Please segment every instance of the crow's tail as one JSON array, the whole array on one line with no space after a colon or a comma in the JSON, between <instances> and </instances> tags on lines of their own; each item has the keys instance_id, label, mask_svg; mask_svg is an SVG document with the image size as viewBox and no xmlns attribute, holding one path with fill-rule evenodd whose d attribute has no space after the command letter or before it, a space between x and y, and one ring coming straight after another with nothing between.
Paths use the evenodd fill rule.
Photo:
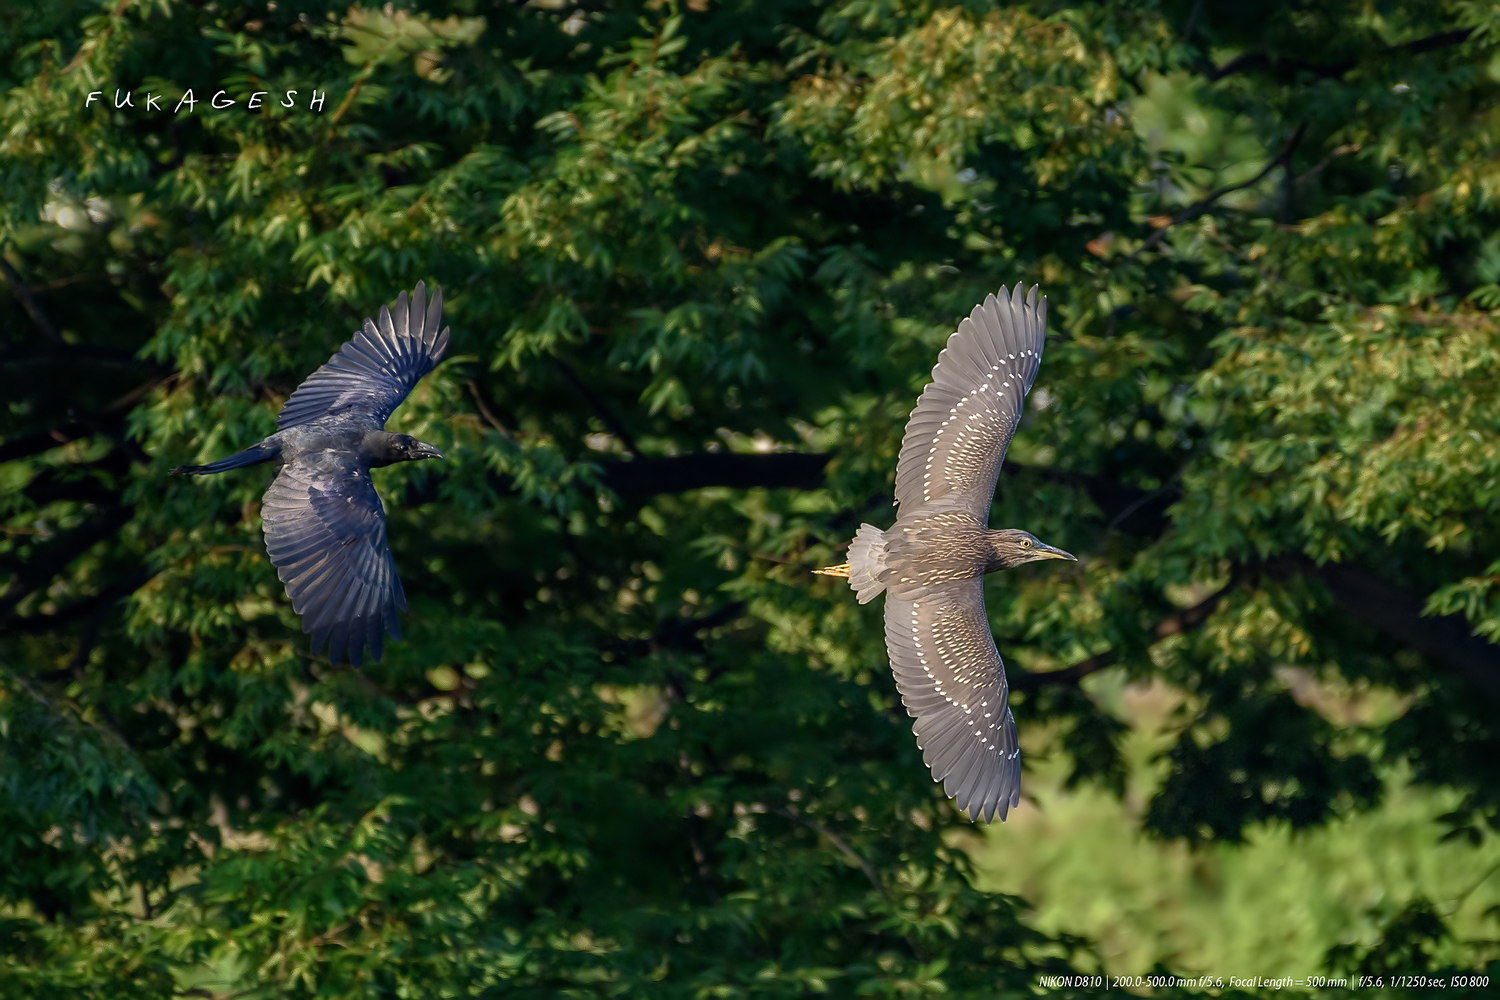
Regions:
<instances>
[{"instance_id":1,"label":"crow's tail","mask_svg":"<svg viewBox=\"0 0 1500 1000\"><path fill-rule=\"evenodd\" d=\"M208 475L257 464L270 460L278 455L278 449L260 444L222 459L200 466L179 466L171 471L175 474L198 475Z\"/></svg>"}]
</instances>

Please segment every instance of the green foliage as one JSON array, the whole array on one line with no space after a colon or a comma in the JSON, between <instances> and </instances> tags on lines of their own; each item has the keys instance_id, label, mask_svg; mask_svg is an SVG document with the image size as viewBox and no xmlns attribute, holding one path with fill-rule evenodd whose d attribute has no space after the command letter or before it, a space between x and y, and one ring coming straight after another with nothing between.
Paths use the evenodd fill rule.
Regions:
<instances>
[{"instance_id":1,"label":"green foliage","mask_svg":"<svg viewBox=\"0 0 1500 1000\"><path fill-rule=\"evenodd\" d=\"M1434 831L1459 797L1450 790L1421 789L1399 774L1387 781L1381 807L1339 816L1314 828L1297 830L1288 821L1257 824L1242 841L1191 846L1185 841L1162 841L1139 829L1139 805L1158 791L1164 768L1134 766L1128 795L1116 797L1095 784L1068 786L1060 740L1036 733L1029 747L1029 789L1041 808L1026 811L973 847L983 886L1038 901L1033 925L1044 931L1071 931L1095 941L1117 970L1134 976L1158 961L1180 975L1264 975L1295 969L1328 976L1450 967L1472 968L1474 940L1492 933L1493 879L1500 877L1494 845L1452 838L1435 845ZM1163 685L1132 689L1095 683L1096 696L1129 707L1138 724L1126 741L1125 752L1138 763L1152 756L1172 733L1168 712L1174 697ZM1427 961L1400 963L1386 956L1390 920L1427 900L1441 900L1436 909L1445 940Z\"/></svg>"},{"instance_id":2,"label":"green foliage","mask_svg":"<svg viewBox=\"0 0 1500 1000\"><path fill-rule=\"evenodd\" d=\"M1487 4L1018 4L864 0L610 4L198 5L162 0L131 5L50 4L11 15L0 46L0 250L6 387L0 481L0 917L6 995L800 997L1029 995L1042 974L1117 968L1092 915L1069 919L1067 882L1113 887L1116 914L1140 886L1104 876L1131 857L1208 858L1264 882L1257 843L1344 865L1386 828L1421 856L1500 862L1500 733L1500 417L1493 374L1500 363L1500 16ZM1076 569L1017 570L992 586L991 618L1014 679L1022 739L1048 776L1117 807L1048 837L1067 879L998 879L1037 904L975 887L969 828L928 781L886 669L878 611L806 571L835 557L861 518L883 524L902 424L953 321L996 286L1039 281L1050 298L1053 340L993 514L1085 557ZM259 540L260 470L189 482L166 470L232 452L271 430L279 403L363 316L421 277L445 288L454 353L403 405L392 424L444 448L447 464L378 474L410 606L407 640L362 672L312 658ZM1373 879L1389 900L1266 893L1214 897L1201 865L1172 863L1161 892L1204 893L1251 925L1298 905L1329 971L1477 971L1494 960L1496 880ZM1151 928L1128 941L1131 960L1164 967L1226 957ZM1062 799L1047 792L1012 820L1024 831ZM1142 690L1172 695L1147 727ZM1135 830L1112 855L1111 824Z\"/></svg>"}]
</instances>

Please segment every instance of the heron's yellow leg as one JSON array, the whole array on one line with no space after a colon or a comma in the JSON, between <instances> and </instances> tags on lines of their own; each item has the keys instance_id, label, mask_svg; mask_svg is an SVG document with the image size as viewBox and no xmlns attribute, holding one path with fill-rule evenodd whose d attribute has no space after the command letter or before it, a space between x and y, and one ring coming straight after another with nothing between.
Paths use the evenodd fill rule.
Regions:
<instances>
[{"instance_id":1,"label":"heron's yellow leg","mask_svg":"<svg viewBox=\"0 0 1500 1000\"><path fill-rule=\"evenodd\" d=\"M850 565L847 563L815 569L812 572L819 575L824 575L847 578L850 574Z\"/></svg>"}]
</instances>

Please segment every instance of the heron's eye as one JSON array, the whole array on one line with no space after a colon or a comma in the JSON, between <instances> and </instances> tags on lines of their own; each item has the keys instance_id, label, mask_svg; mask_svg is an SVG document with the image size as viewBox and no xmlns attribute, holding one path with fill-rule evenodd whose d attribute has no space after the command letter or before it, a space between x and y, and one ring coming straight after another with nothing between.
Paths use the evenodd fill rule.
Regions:
<instances>
[{"instance_id":1,"label":"heron's eye","mask_svg":"<svg viewBox=\"0 0 1500 1000\"><path fill-rule=\"evenodd\" d=\"M1026 548L1030 548L1033 546L1033 542L1029 539L1023 539L1020 543L1021 547Z\"/></svg>"}]
</instances>

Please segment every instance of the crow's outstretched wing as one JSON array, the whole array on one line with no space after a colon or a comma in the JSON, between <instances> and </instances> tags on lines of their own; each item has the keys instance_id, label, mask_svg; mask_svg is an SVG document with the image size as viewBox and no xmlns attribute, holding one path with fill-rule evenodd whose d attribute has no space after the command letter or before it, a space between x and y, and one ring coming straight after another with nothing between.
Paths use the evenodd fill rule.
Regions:
<instances>
[{"instance_id":1,"label":"crow's outstretched wing","mask_svg":"<svg viewBox=\"0 0 1500 1000\"><path fill-rule=\"evenodd\" d=\"M1008 684L986 615L981 576L936 587L918 600L902 600L888 594L885 609L886 642L897 686L908 713L915 719L914 732L933 777L972 819L1003 819L1020 798L1021 761L1015 726L1008 704Z\"/></svg>"},{"instance_id":2,"label":"crow's outstretched wing","mask_svg":"<svg viewBox=\"0 0 1500 1000\"><path fill-rule=\"evenodd\" d=\"M1023 301L1020 283L1011 291L988 296L952 333L908 422L898 463L895 492L896 502L906 507L946 499L983 520L988 517L999 469L1022 412L1024 397L1036 379L1045 339L1046 300L1034 285Z\"/></svg>"},{"instance_id":3,"label":"crow's outstretched wing","mask_svg":"<svg viewBox=\"0 0 1500 1000\"><path fill-rule=\"evenodd\" d=\"M367 648L372 661L380 658L384 633L401 638L398 612L406 610L407 603L388 544L384 511L367 469L360 466L353 455L325 452L301 457L282 468L263 498L262 519L267 550L296 612L303 616L303 630L311 634L314 653L326 644L330 659L360 664Z\"/></svg>"},{"instance_id":4,"label":"crow's outstretched wing","mask_svg":"<svg viewBox=\"0 0 1500 1000\"><path fill-rule=\"evenodd\" d=\"M279 431L342 411L353 411L372 419L374 428L382 427L396 407L404 400L416 383L436 366L448 345L449 329L440 329L443 298L439 289L428 303L424 283L418 283L410 299L402 291L392 309L382 306L377 320L365 319L363 327L289 397L277 419Z\"/></svg>"}]
</instances>

